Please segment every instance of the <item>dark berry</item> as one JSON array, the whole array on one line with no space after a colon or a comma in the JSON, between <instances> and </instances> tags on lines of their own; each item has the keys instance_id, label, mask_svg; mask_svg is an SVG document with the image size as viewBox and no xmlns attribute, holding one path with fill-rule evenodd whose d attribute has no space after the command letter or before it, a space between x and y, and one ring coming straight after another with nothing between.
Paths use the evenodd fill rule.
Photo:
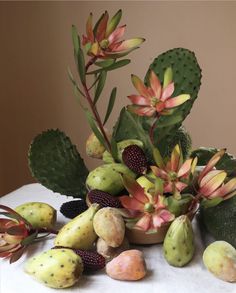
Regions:
<instances>
[{"instance_id":1,"label":"dark berry","mask_svg":"<svg viewBox=\"0 0 236 293\"><path fill-rule=\"evenodd\" d=\"M75 218L75 217L83 212L89 208L84 200L73 200L75 201L70 201L62 204L62 205L60 208L60 212L66 217L71 219Z\"/></svg>"},{"instance_id":2,"label":"dark berry","mask_svg":"<svg viewBox=\"0 0 236 293\"><path fill-rule=\"evenodd\" d=\"M122 155L122 159L125 165L131 170L136 173L140 175L146 173L148 166L147 159L144 152L139 146L135 145L131 145L127 147L126 147L123 152Z\"/></svg>"},{"instance_id":3,"label":"dark berry","mask_svg":"<svg viewBox=\"0 0 236 293\"><path fill-rule=\"evenodd\" d=\"M122 207L119 199L106 192L96 189L89 191L88 196L89 201L92 203L97 203L102 207L107 207L120 208Z\"/></svg>"}]
</instances>

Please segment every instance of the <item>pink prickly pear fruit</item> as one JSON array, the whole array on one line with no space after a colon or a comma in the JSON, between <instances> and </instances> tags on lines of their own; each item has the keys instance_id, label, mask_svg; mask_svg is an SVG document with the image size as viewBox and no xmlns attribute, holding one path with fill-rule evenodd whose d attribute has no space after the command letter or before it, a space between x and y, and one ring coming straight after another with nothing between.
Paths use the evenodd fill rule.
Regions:
<instances>
[{"instance_id":1,"label":"pink prickly pear fruit","mask_svg":"<svg viewBox=\"0 0 236 293\"><path fill-rule=\"evenodd\" d=\"M137 250L128 250L123 252L111 261L106 265L106 272L111 278L119 280L135 281L144 278L147 272L146 265L143 254L141 251Z\"/></svg>"}]
</instances>

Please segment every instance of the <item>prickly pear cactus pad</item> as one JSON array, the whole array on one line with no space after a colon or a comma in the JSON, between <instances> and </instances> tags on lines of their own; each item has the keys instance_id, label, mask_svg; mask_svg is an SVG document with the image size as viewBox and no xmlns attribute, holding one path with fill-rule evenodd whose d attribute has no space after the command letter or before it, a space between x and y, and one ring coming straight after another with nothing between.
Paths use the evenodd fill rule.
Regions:
<instances>
[{"instance_id":1,"label":"prickly pear cactus pad","mask_svg":"<svg viewBox=\"0 0 236 293\"><path fill-rule=\"evenodd\" d=\"M28 156L29 167L33 176L44 186L56 192L66 195L76 197L84 197L86 193L85 183L88 172L83 160L80 156L76 148L65 134L59 130L48 130L37 136L30 145Z\"/></svg>"}]
</instances>

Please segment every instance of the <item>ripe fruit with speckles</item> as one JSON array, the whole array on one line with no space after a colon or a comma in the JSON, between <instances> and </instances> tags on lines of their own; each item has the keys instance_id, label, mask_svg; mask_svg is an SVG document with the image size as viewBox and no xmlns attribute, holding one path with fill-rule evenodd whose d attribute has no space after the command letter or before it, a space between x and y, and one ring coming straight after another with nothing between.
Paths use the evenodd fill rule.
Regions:
<instances>
[{"instance_id":1,"label":"ripe fruit with speckles","mask_svg":"<svg viewBox=\"0 0 236 293\"><path fill-rule=\"evenodd\" d=\"M37 280L45 284L46 286L59 289L60 288L65 288L73 286L77 282L83 271L83 263L81 257L74 252L70 249L66 249L58 249L46 251L28 260L25 267L25 272L33 276Z\"/></svg>"},{"instance_id":2,"label":"ripe fruit with speckles","mask_svg":"<svg viewBox=\"0 0 236 293\"><path fill-rule=\"evenodd\" d=\"M204 264L208 270L216 276L216 277L228 282L236 282L236 250L233 246L228 243L224 241L215 241L206 248L203 254L203 260Z\"/></svg>"},{"instance_id":3,"label":"ripe fruit with speckles","mask_svg":"<svg viewBox=\"0 0 236 293\"><path fill-rule=\"evenodd\" d=\"M16 207L15 210L18 213L30 223L33 227L34 228L52 228L56 222L57 214L56 210L51 206L45 203L41 202L28 202Z\"/></svg>"},{"instance_id":4,"label":"ripe fruit with speckles","mask_svg":"<svg viewBox=\"0 0 236 293\"><path fill-rule=\"evenodd\" d=\"M105 150L105 148L100 142L97 138L93 132L88 138L86 142L86 154L90 157L94 158L101 159Z\"/></svg>"},{"instance_id":5,"label":"ripe fruit with speckles","mask_svg":"<svg viewBox=\"0 0 236 293\"><path fill-rule=\"evenodd\" d=\"M195 249L194 244L194 236L192 226L190 221L186 215L182 215L175 219L170 226L165 237L163 246L165 258L169 264L178 267L182 267L192 260L194 252Z\"/></svg>"},{"instance_id":6,"label":"ripe fruit with speckles","mask_svg":"<svg viewBox=\"0 0 236 293\"><path fill-rule=\"evenodd\" d=\"M91 248L93 244L97 237L93 227L93 218L95 214L99 208L99 204L92 204L89 209L84 212L69 222L61 229L56 237L54 242L55 246L61 246L73 248L78 249L84 249L86 250Z\"/></svg>"},{"instance_id":7,"label":"ripe fruit with speckles","mask_svg":"<svg viewBox=\"0 0 236 293\"><path fill-rule=\"evenodd\" d=\"M95 229L96 234L106 242L108 246L115 247L117 247L121 245L123 241L125 233L125 224L123 219L121 215L115 208L106 207L101 209L95 214L93 221L94 231Z\"/></svg>"},{"instance_id":8,"label":"ripe fruit with speckles","mask_svg":"<svg viewBox=\"0 0 236 293\"><path fill-rule=\"evenodd\" d=\"M123 252L111 261L106 265L106 271L109 276L114 279L120 280L124 280L133 281L139 280L145 277L147 271L145 262L142 251L136 250L128 250Z\"/></svg>"},{"instance_id":9,"label":"ripe fruit with speckles","mask_svg":"<svg viewBox=\"0 0 236 293\"><path fill-rule=\"evenodd\" d=\"M89 192L87 196L90 203L96 203L100 205L102 207L109 207L120 208L122 207L119 199L106 192L96 189L94 189Z\"/></svg>"},{"instance_id":10,"label":"ripe fruit with speckles","mask_svg":"<svg viewBox=\"0 0 236 293\"><path fill-rule=\"evenodd\" d=\"M123 152L122 155L122 159L125 165L131 170L137 174L145 174L147 170L148 166L146 157L144 152L139 146L135 145L131 145L127 147L126 147Z\"/></svg>"}]
</instances>

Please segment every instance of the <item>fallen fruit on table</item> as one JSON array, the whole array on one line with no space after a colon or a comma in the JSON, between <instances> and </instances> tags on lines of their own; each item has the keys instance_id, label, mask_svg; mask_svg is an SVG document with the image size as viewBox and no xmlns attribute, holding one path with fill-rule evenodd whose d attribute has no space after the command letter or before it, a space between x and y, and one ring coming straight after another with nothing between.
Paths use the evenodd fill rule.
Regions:
<instances>
[{"instance_id":1,"label":"fallen fruit on table","mask_svg":"<svg viewBox=\"0 0 236 293\"><path fill-rule=\"evenodd\" d=\"M236 282L236 249L230 244L224 241L216 241L212 243L205 249L205 250L203 254L203 260L204 264L208 270L218 278L228 282Z\"/></svg>"},{"instance_id":2,"label":"fallen fruit on table","mask_svg":"<svg viewBox=\"0 0 236 293\"><path fill-rule=\"evenodd\" d=\"M116 247L112 247L110 246L101 238L98 239L96 244L97 252L103 256L106 260L110 260L117 256L122 252L128 250L130 246L129 247L129 242L127 238L125 236L120 246Z\"/></svg>"},{"instance_id":3,"label":"fallen fruit on table","mask_svg":"<svg viewBox=\"0 0 236 293\"><path fill-rule=\"evenodd\" d=\"M133 249L135 250L128 250L123 252L112 260L106 265L106 272L111 278L119 280L135 281L144 278L147 272L146 267L146 265L143 254L141 251L137 250Z\"/></svg>"},{"instance_id":4,"label":"fallen fruit on table","mask_svg":"<svg viewBox=\"0 0 236 293\"><path fill-rule=\"evenodd\" d=\"M99 204L92 204L87 210L63 226L56 237L54 242L55 246L61 246L73 248L78 249L90 249L97 237L93 227L93 218L99 208Z\"/></svg>"},{"instance_id":5,"label":"fallen fruit on table","mask_svg":"<svg viewBox=\"0 0 236 293\"><path fill-rule=\"evenodd\" d=\"M74 252L70 249L61 248L61 249L49 250L35 256L28 260L25 266L25 272L33 276L37 280L45 284L46 286L59 289L73 286L79 279L83 271L83 263L81 257Z\"/></svg>"},{"instance_id":6,"label":"fallen fruit on table","mask_svg":"<svg viewBox=\"0 0 236 293\"><path fill-rule=\"evenodd\" d=\"M93 224L96 234L106 242L108 246L115 247L119 247L122 243L124 238L125 232L125 224L123 218L117 209L108 207L99 210L95 215L93 219Z\"/></svg>"},{"instance_id":7,"label":"fallen fruit on table","mask_svg":"<svg viewBox=\"0 0 236 293\"><path fill-rule=\"evenodd\" d=\"M192 226L190 221L186 215L182 215L175 219L170 226L165 237L163 245L164 255L165 258L169 264L178 267L182 267L188 263L193 258L195 247L194 242L194 238Z\"/></svg>"},{"instance_id":8,"label":"fallen fruit on table","mask_svg":"<svg viewBox=\"0 0 236 293\"><path fill-rule=\"evenodd\" d=\"M57 216L57 212L53 207L48 204L41 202L28 202L23 204L16 207L15 211L28 221L33 227L34 228L52 228L54 225L56 221Z\"/></svg>"}]
</instances>

